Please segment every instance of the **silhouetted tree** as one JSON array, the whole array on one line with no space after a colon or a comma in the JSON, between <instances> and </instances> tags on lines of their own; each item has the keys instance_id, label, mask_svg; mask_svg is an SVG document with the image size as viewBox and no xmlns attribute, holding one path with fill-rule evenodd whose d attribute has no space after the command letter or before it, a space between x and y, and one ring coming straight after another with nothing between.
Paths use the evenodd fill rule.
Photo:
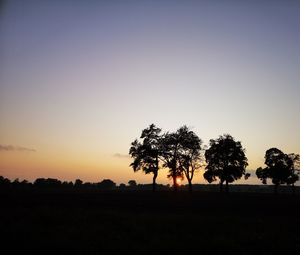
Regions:
<instances>
[{"instance_id":1,"label":"silhouetted tree","mask_svg":"<svg viewBox=\"0 0 300 255\"><path fill-rule=\"evenodd\" d=\"M20 183L19 178L17 178L11 183L13 187L19 187L20 185L19 186Z\"/></svg>"},{"instance_id":2,"label":"silhouetted tree","mask_svg":"<svg viewBox=\"0 0 300 255\"><path fill-rule=\"evenodd\" d=\"M96 185L90 182L84 182L82 185L83 188L86 189L95 189L96 187Z\"/></svg>"},{"instance_id":3,"label":"silhouetted tree","mask_svg":"<svg viewBox=\"0 0 300 255\"><path fill-rule=\"evenodd\" d=\"M146 174L153 173L153 181L152 188L155 192L156 183L156 179L158 175L159 166L160 150L161 137L160 135L161 129L156 127L153 123L150 126L142 131L141 137L142 141L140 143L137 139L132 143L130 148L129 153L133 159L133 161L130 165L135 172L139 170L143 170Z\"/></svg>"},{"instance_id":4,"label":"silhouetted tree","mask_svg":"<svg viewBox=\"0 0 300 255\"><path fill-rule=\"evenodd\" d=\"M36 187L40 188L45 186L46 180L45 178L38 178L34 181L33 185Z\"/></svg>"},{"instance_id":5,"label":"silhouetted tree","mask_svg":"<svg viewBox=\"0 0 300 255\"><path fill-rule=\"evenodd\" d=\"M97 183L97 187L100 189L105 190L110 190L115 189L116 185L117 184L113 182L113 181L109 179L105 179L101 181L102 182Z\"/></svg>"},{"instance_id":6,"label":"silhouetted tree","mask_svg":"<svg viewBox=\"0 0 300 255\"><path fill-rule=\"evenodd\" d=\"M200 138L192 131L186 126L181 126L176 132L172 133L168 133L164 134L162 141L162 152L164 167L169 168L169 173L168 177L173 179L173 183L174 191L176 191L178 186L177 181L178 177L179 178L183 179L184 175L187 179L189 184L189 190L192 191L192 180L194 176L196 170L200 168L201 164L201 146L202 142Z\"/></svg>"},{"instance_id":7,"label":"silhouetted tree","mask_svg":"<svg viewBox=\"0 0 300 255\"><path fill-rule=\"evenodd\" d=\"M178 187L177 181L176 183L177 178L183 178L183 173L179 163L180 145L180 136L179 132L175 132L173 133L168 133L164 134L161 145L162 145L162 154L163 162L164 162L163 166L168 168L169 170L168 178L172 178L174 191L177 191Z\"/></svg>"},{"instance_id":8,"label":"silhouetted tree","mask_svg":"<svg viewBox=\"0 0 300 255\"><path fill-rule=\"evenodd\" d=\"M202 142L200 138L192 131L187 128L189 127L183 126L177 131L179 134L180 141L179 154L179 162L180 168L183 172L188 181L189 189L189 191L192 191L192 180L197 169L198 170L202 165L201 146Z\"/></svg>"},{"instance_id":9,"label":"silhouetted tree","mask_svg":"<svg viewBox=\"0 0 300 255\"><path fill-rule=\"evenodd\" d=\"M226 187L226 192L228 192L228 184L236 180L241 178L243 175L247 177L245 170L246 166L248 165L246 156L245 155L245 151L242 147L241 142L237 141L230 135L227 134L222 136L215 140L211 139L210 142L210 147L206 150L205 155L207 165L206 170L204 174L204 178L210 183L217 180L219 177L220 185L220 191L224 190L223 189L223 184L225 181Z\"/></svg>"},{"instance_id":10,"label":"silhouetted tree","mask_svg":"<svg viewBox=\"0 0 300 255\"><path fill-rule=\"evenodd\" d=\"M129 187L134 188L138 185L137 184L135 180L129 180L128 183Z\"/></svg>"},{"instance_id":11,"label":"silhouetted tree","mask_svg":"<svg viewBox=\"0 0 300 255\"><path fill-rule=\"evenodd\" d=\"M279 185L284 184L293 185L299 178L296 172L297 163L299 159L299 155L291 154L289 155L284 153L280 150L276 148L271 148L266 151L265 158L265 162L266 168L257 168L256 173L257 177L261 180L263 184L266 184L269 177L274 185L274 190L276 194Z\"/></svg>"},{"instance_id":12,"label":"silhouetted tree","mask_svg":"<svg viewBox=\"0 0 300 255\"><path fill-rule=\"evenodd\" d=\"M34 182L34 186L40 188L57 188L61 186L61 181L53 178L46 178L48 179L42 178L37 178Z\"/></svg>"},{"instance_id":13,"label":"silhouetted tree","mask_svg":"<svg viewBox=\"0 0 300 255\"><path fill-rule=\"evenodd\" d=\"M80 188L82 186L83 182L82 180L78 179L76 179L74 185L75 188Z\"/></svg>"},{"instance_id":14,"label":"silhouetted tree","mask_svg":"<svg viewBox=\"0 0 300 255\"><path fill-rule=\"evenodd\" d=\"M126 189L126 185L123 183L122 182L119 186L120 191L121 190L125 190Z\"/></svg>"},{"instance_id":15,"label":"silhouetted tree","mask_svg":"<svg viewBox=\"0 0 300 255\"><path fill-rule=\"evenodd\" d=\"M73 182L63 181L62 183L62 187L66 189L68 188L72 188L73 186Z\"/></svg>"},{"instance_id":16,"label":"silhouetted tree","mask_svg":"<svg viewBox=\"0 0 300 255\"><path fill-rule=\"evenodd\" d=\"M0 176L0 187L4 189L6 189L10 187L11 183L9 179L7 178L2 177L4 176Z\"/></svg>"},{"instance_id":17,"label":"silhouetted tree","mask_svg":"<svg viewBox=\"0 0 300 255\"><path fill-rule=\"evenodd\" d=\"M19 183L20 187L23 189L24 189L27 188L25 189L31 188L32 184L28 181L24 179L24 180Z\"/></svg>"},{"instance_id":18,"label":"silhouetted tree","mask_svg":"<svg viewBox=\"0 0 300 255\"><path fill-rule=\"evenodd\" d=\"M5 189L11 188L20 189L24 190L25 189L31 188L32 184L26 180L24 180L20 181L19 178L17 178L13 181L12 182L8 179L1 176L0 177L0 188Z\"/></svg>"}]
</instances>

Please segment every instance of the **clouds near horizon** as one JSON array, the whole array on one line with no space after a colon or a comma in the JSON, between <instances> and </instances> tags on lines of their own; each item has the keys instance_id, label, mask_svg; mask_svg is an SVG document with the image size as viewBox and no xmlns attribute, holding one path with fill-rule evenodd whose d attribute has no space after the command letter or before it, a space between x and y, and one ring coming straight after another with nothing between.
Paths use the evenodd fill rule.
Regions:
<instances>
[{"instance_id":1,"label":"clouds near horizon","mask_svg":"<svg viewBox=\"0 0 300 255\"><path fill-rule=\"evenodd\" d=\"M21 146L6 145L0 144L0 153L1 151L14 152L36 152L36 150L34 149Z\"/></svg>"},{"instance_id":2,"label":"clouds near horizon","mask_svg":"<svg viewBox=\"0 0 300 255\"><path fill-rule=\"evenodd\" d=\"M127 154L115 153L113 156L113 157L118 158L127 158L131 157Z\"/></svg>"}]
</instances>

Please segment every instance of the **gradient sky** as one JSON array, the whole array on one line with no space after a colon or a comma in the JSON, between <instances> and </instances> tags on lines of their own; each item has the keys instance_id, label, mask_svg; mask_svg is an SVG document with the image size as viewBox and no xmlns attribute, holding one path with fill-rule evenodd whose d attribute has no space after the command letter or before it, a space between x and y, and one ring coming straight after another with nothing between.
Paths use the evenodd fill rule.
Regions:
<instances>
[{"instance_id":1,"label":"gradient sky","mask_svg":"<svg viewBox=\"0 0 300 255\"><path fill-rule=\"evenodd\" d=\"M131 141L140 136L141 130L153 122L165 131L173 131L185 124L193 129L205 143L224 133L231 133L246 149L250 171L263 166L265 150L275 146L287 153L300 153L300 99L300 1L166 1L124 1L15 1L1 1L0 8L0 174L6 177L33 180L38 177L48 177L70 180L80 179L94 182L109 178L119 183L134 179L141 183L151 183L152 176L134 172L129 168L130 160L127 156ZM171 183L166 177L166 171L161 171L157 182ZM201 173L194 178L194 183L204 183ZM253 178L246 183L257 183L254 173Z\"/></svg>"}]
</instances>

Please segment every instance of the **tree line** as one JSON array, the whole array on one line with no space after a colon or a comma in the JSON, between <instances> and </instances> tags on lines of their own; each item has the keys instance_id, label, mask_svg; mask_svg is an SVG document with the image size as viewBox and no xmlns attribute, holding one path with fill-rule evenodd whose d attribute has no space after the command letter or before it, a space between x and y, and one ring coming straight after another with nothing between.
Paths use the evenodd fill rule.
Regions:
<instances>
[{"instance_id":1,"label":"tree line","mask_svg":"<svg viewBox=\"0 0 300 255\"><path fill-rule=\"evenodd\" d=\"M27 181L29 180L24 180L20 181L18 178L12 181L10 179L0 176L0 190L20 189L21 190L35 189L40 190L81 190L86 191L90 190L91 191L102 190L106 191L113 190L150 190L149 184L139 184L134 180L129 180L127 184L121 183L118 185L113 181L109 179L103 179L102 181L93 183L89 182L84 182L78 178L74 182L70 181L62 181L55 178L38 178L32 182ZM158 184L159 190L169 190L171 185L166 185Z\"/></svg>"},{"instance_id":2,"label":"tree line","mask_svg":"<svg viewBox=\"0 0 300 255\"><path fill-rule=\"evenodd\" d=\"M187 179L189 190L192 191L192 181L196 173L203 167L205 171L203 175L204 179L211 183L218 180L221 192L225 183L225 191L228 192L229 184L243 177L248 180L250 173L246 173L246 168L248 165L248 160L245 154L245 150L242 146L240 141L236 141L231 135L227 134L222 135L215 139L210 139L208 148L204 150L203 141L193 131L186 126L182 126L176 132L168 132L162 133L161 129L152 124L143 130L139 139L133 141L129 150L129 154L133 160L130 165L135 172L141 170L146 174L153 174L152 191L156 191L156 180L160 169L164 168L168 168L168 178L172 179L174 191L178 190L178 180ZM298 154L286 154L276 148L270 148L265 155L265 163L266 167L261 167L256 170L256 176L261 180L263 184L267 184L267 179L271 179L276 191L279 185L285 184L294 186L295 182L299 180L300 163L300 158Z\"/></svg>"},{"instance_id":3,"label":"tree line","mask_svg":"<svg viewBox=\"0 0 300 255\"><path fill-rule=\"evenodd\" d=\"M61 181L57 179L53 178L38 178L33 182L32 183L26 180L21 181L20 182L18 178L13 181L11 181L7 178L0 176L0 188L4 188L5 189L10 188L14 188L27 189L29 188L46 189L94 189L107 190L111 190L116 188L116 183L109 179L103 179L102 181L95 183L88 182L84 182L80 179L76 179L75 182L69 181Z\"/></svg>"}]
</instances>

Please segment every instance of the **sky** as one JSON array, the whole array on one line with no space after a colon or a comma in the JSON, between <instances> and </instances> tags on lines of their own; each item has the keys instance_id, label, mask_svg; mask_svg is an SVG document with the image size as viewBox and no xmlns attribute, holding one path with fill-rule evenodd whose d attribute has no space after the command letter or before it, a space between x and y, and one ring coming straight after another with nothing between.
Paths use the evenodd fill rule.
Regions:
<instances>
[{"instance_id":1,"label":"sky","mask_svg":"<svg viewBox=\"0 0 300 255\"><path fill-rule=\"evenodd\" d=\"M264 155L267 148L276 147L287 153L300 153L300 120L299 115L300 97L300 1L273 1L220 1L122 0L98 1L31 1L0 1L0 175L13 179L18 178L32 181L39 177L48 177L72 181L79 178L85 181L97 182L109 178L120 184L134 178L138 183L151 183L152 176L134 172L129 166L131 162L128 153L131 142L140 136L142 130L153 123L165 131L174 131L184 124L190 127L205 143L227 132L243 143L249 163L248 170L253 175L247 183L259 183L253 170L264 165ZM167 170L160 170L158 183L172 183L167 178ZM202 170L194 179L194 183L205 183Z\"/></svg>"}]
</instances>

